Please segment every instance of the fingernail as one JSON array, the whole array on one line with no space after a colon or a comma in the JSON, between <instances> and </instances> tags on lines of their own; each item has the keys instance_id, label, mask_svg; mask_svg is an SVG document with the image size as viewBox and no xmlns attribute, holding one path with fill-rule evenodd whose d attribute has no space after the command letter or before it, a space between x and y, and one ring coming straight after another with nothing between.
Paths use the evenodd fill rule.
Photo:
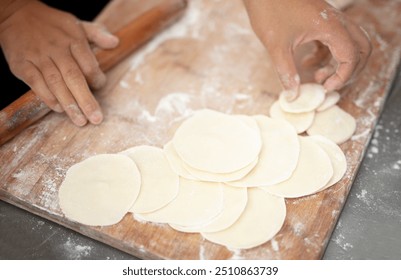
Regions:
<instances>
[{"instance_id":1,"label":"fingernail","mask_svg":"<svg viewBox=\"0 0 401 280\"><path fill-rule=\"evenodd\" d=\"M119 38L111 33L107 30L102 30L105 36L106 35L113 43L117 44L119 42Z\"/></svg>"},{"instance_id":2,"label":"fingernail","mask_svg":"<svg viewBox=\"0 0 401 280\"><path fill-rule=\"evenodd\" d=\"M332 91L337 90L337 83L336 81L332 79L328 79L324 84L325 89L329 92Z\"/></svg>"},{"instance_id":3,"label":"fingernail","mask_svg":"<svg viewBox=\"0 0 401 280\"><path fill-rule=\"evenodd\" d=\"M91 85L92 88L98 90L96 89L101 89L106 83L107 82L107 78L105 74L101 72L100 73L100 74L96 76Z\"/></svg>"},{"instance_id":4,"label":"fingernail","mask_svg":"<svg viewBox=\"0 0 401 280\"><path fill-rule=\"evenodd\" d=\"M78 116L76 116L74 120L74 122L77 126L81 126L80 127L85 125L87 123L87 119L84 116L80 115Z\"/></svg>"},{"instance_id":5,"label":"fingernail","mask_svg":"<svg viewBox=\"0 0 401 280\"><path fill-rule=\"evenodd\" d=\"M286 100L289 101L289 102L294 100L297 96L298 95L296 89L294 90L288 90L283 93Z\"/></svg>"},{"instance_id":6,"label":"fingernail","mask_svg":"<svg viewBox=\"0 0 401 280\"><path fill-rule=\"evenodd\" d=\"M90 115L90 120L92 124L100 124L102 122L103 118L103 114L99 111L98 110L96 111Z\"/></svg>"}]
</instances>

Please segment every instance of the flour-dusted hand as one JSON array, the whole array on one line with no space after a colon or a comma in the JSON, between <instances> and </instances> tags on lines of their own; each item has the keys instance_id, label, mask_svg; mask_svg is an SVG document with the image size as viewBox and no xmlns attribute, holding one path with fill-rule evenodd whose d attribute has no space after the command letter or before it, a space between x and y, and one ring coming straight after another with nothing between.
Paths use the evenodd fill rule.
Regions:
<instances>
[{"instance_id":1,"label":"flour-dusted hand","mask_svg":"<svg viewBox=\"0 0 401 280\"><path fill-rule=\"evenodd\" d=\"M100 48L114 48L118 43L118 38L112 35L99 25L87 22L82 22L72 15L50 7L38 1L32 0L1 0L2 11L0 15L0 44L12 72L17 77L23 81L53 110L59 112L65 112L76 125L83 126L89 121L94 124L98 124L104 119L98 103L92 94L90 88L97 89L102 87L106 81L106 77L99 67L98 62L90 46L91 43Z\"/></svg>"},{"instance_id":2,"label":"flour-dusted hand","mask_svg":"<svg viewBox=\"0 0 401 280\"><path fill-rule=\"evenodd\" d=\"M328 91L337 90L345 85L363 69L371 52L371 44L366 32L343 13L321 0L244 0L245 5L248 12L253 29L269 52L283 86L289 92L293 92L288 97L289 101L295 99L298 95L300 80L295 64L293 54L295 49L302 44L313 41L317 41L328 47L337 65L328 65L318 70L315 74L316 81L323 84Z\"/></svg>"}]
</instances>

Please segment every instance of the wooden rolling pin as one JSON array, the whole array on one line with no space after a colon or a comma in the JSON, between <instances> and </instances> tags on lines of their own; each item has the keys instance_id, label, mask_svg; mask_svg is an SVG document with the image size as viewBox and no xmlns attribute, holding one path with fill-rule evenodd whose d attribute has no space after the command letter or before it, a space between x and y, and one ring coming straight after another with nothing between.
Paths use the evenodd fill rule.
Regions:
<instances>
[{"instance_id":1,"label":"wooden rolling pin","mask_svg":"<svg viewBox=\"0 0 401 280\"><path fill-rule=\"evenodd\" d=\"M137 49L159 32L179 18L183 14L186 4L186 0L163 0L163 1L132 21L114 34L119 37L120 41L118 47L110 50L98 50L95 54L102 70L107 71L127 56L133 51ZM37 121L50 112L50 108L39 99L34 92L30 90L18 99L2 110L0 112L0 146L11 139L24 129Z\"/></svg>"}]
</instances>

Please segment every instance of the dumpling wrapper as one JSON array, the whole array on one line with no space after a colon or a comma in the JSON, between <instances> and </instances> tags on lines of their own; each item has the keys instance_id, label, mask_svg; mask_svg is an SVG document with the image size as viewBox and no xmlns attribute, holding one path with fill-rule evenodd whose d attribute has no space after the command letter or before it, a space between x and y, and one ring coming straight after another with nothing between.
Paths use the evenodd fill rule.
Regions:
<instances>
[{"instance_id":1,"label":"dumpling wrapper","mask_svg":"<svg viewBox=\"0 0 401 280\"><path fill-rule=\"evenodd\" d=\"M320 106L323 102L325 98L326 90L323 86L318 84L309 83L307 84L302 84L299 88L299 96L295 100L291 101L287 101L286 97L288 93L285 91L280 94L279 101L282 110L286 112L293 113L300 113L309 112L314 110Z\"/></svg>"},{"instance_id":2,"label":"dumpling wrapper","mask_svg":"<svg viewBox=\"0 0 401 280\"><path fill-rule=\"evenodd\" d=\"M280 105L278 101L277 101L271 105L270 110L270 114L271 118L276 119L286 120L288 122L294 127L298 134L305 132L308 128L312 125L315 114L315 111L306 112L302 113L289 113L282 110Z\"/></svg>"},{"instance_id":3,"label":"dumpling wrapper","mask_svg":"<svg viewBox=\"0 0 401 280\"><path fill-rule=\"evenodd\" d=\"M319 135L307 137L316 143L328 154L332 164L333 168L333 175L327 184L318 191L321 191L333 185L342 179L346 171L347 167L347 163L346 158L343 152L339 146L332 141L324 137Z\"/></svg>"},{"instance_id":4,"label":"dumpling wrapper","mask_svg":"<svg viewBox=\"0 0 401 280\"><path fill-rule=\"evenodd\" d=\"M179 177L171 168L169 163L162 149L155 147L142 145L144 146L136 146L120 153L126 155L129 157L135 162L141 175L141 188L137 199L129 211L135 213L145 213L152 212L163 207L173 200L177 196L179 188Z\"/></svg>"},{"instance_id":5,"label":"dumpling wrapper","mask_svg":"<svg viewBox=\"0 0 401 280\"><path fill-rule=\"evenodd\" d=\"M172 140L175 149L180 158L187 164L193 168L212 173L229 173L237 171L247 166L256 160L261 149L261 137L256 125L254 129L245 122L237 117L210 110L200 110L190 118L183 122L176 132Z\"/></svg>"},{"instance_id":6,"label":"dumpling wrapper","mask_svg":"<svg viewBox=\"0 0 401 280\"><path fill-rule=\"evenodd\" d=\"M210 241L227 247L231 249L249 249L261 245L274 237L279 232L283 225L286 214L286 207L284 199L270 194L263 190L258 188L248 188L248 201L244 211L239 218L233 225L222 231L208 233L204 232L201 233L204 238Z\"/></svg>"},{"instance_id":7,"label":"dumpling wrapper","mask_svg":"<svg viewBox=\"0 0 401 280\"><path fill-rule=\"evenodd\" d=\"M307 131L307 135L321 135L331 140L337 144L341 144L347 141L354 133L356 129L356 120L349 114L336 105L322 112L318 112L315 117L314 121L312 125Z\"/></svg>"},{"instance_id":8,"label":"dumpling wrapper","mask_svg":"<svg viewBox=\"0 0 401 280\"><path fill-rule=\"evenodd\" d=\"M296 198L316 193L318 191L328 183L333 174L333 169L330 158L324 150L316 143L306 137L299 136L300 144L300 153L297 166L291 177L288 180L272 186L264 187L262 188L271 194L286 198Z\"/></svg>"},{"instance_id":9,"label":"dumpling wrapper","mask_svg":"<svg viewBox=\"0 0 401 280\"><path fill-rule=\"evenodd\" d=\"M332 91L327 93L324 101L316 110L318 112L324 111L324 110L328 109L337 104L340 99L340 95L339 93L335 91Z\"/></svg>"},{"instance_id":10,"label":"dumpling wrapper","mask_svg":"<svg viewBox=\"0 0 401 280\"><path fill-rule=\"evenodd\" d=\"M135 214L135 216L142 220L158 223L170 223L188 227L208 223L221 213L223 209L223 187L221 183L193 181L182 178L180 178L179 192L175 199L161 209L149 213Z\"/></svg>"},{"instance_id":11,"label":"dumpling wrapper","mask_svg":"<svg viewBox=\"0 0 401 280\"><path fill-rule=\"evenodd\" d=\"M238 181L228 182L229 185L240 187L252 187L273 185L286 180L292 175L297 165L300 147L297 134L294 128L287 122L283 120L272 119L266 116L258 115L253 117L257 122L261 132L262 138L262 149L260 154L258 163L248 175Z\"/></svg>"},{"instance_id":12,"label":"dumpling wrapper","mask_svg":"<svg viewBox=\"0 0 401 280\"><path fill-rule=\"evenodd\" d=\"M227 228L237 221L239 217L240 217L246 206L248 198L247 197L247 188L238 188L224 185L223 190L223 194L224 200L223 205L223 209L221 213L208 223L196 226L190 227L186 227L170 224L173 229L183 232L214 232L223 230Z\"/></svg>"},{"instance_id":13,"label":"dumpling wrapper","mask_svg":"<svg viewBox=\"0 0 401 280\"><path fill-rule=\"evenodd\" d=\"M130 209L135 201L139 193L141 184L141 179L139 171L135 163L128 157L124 155L110 154L103 154L94 156L74 165L68 170L65 178L59 189L59 203L62 210L67 218L86 225L97 226L106 226L118 223Z\"/></svg>"}]
</instances>

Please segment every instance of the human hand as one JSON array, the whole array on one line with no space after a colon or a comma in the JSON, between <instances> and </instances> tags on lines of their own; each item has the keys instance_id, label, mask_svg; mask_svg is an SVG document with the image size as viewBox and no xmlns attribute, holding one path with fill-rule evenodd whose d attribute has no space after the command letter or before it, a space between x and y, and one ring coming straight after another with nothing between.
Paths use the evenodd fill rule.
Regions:
<instances>
[{"instance_id":1,"label":"human hand","mask_svg":"<svg viewBox=\"0 0 401 280\"><path fill-rule=\"evenodd\" d=\"M313 41L317 41L328 47L336 65L326 65L315 72L315 81L323 84L327 91L339 90L363 69L366 64L371 52L371 45L367 33L344 14L322 0L244 0L245 5L253 28L255 32L267 49L284 88L287 92L287 100L294 100L298 95L298 89L301 82L294 61L294 50L300 45Z\"/></svg>"},{"instance_id":2,"label":"human hand","mask_svg":"<svg viewBox=\"0 0 401 280\"><path fill-rule=\"evenodd\" d=\"M89 121L94 124L99 124L103 118L100 106L92 94L90 88L97 89L102 87L106 81L106 76L101 70L94 54L89 44L105 49L117 47L118 38L112 35L99 25L79 20L71 14L49 7L38 1L29 0L23 3L14 11L10 13L0 24L0 44L12 72L16 77L23 81L53 110L57 112L65 112L75 125L82 126Z\"/></svg>"}]
</instances>

